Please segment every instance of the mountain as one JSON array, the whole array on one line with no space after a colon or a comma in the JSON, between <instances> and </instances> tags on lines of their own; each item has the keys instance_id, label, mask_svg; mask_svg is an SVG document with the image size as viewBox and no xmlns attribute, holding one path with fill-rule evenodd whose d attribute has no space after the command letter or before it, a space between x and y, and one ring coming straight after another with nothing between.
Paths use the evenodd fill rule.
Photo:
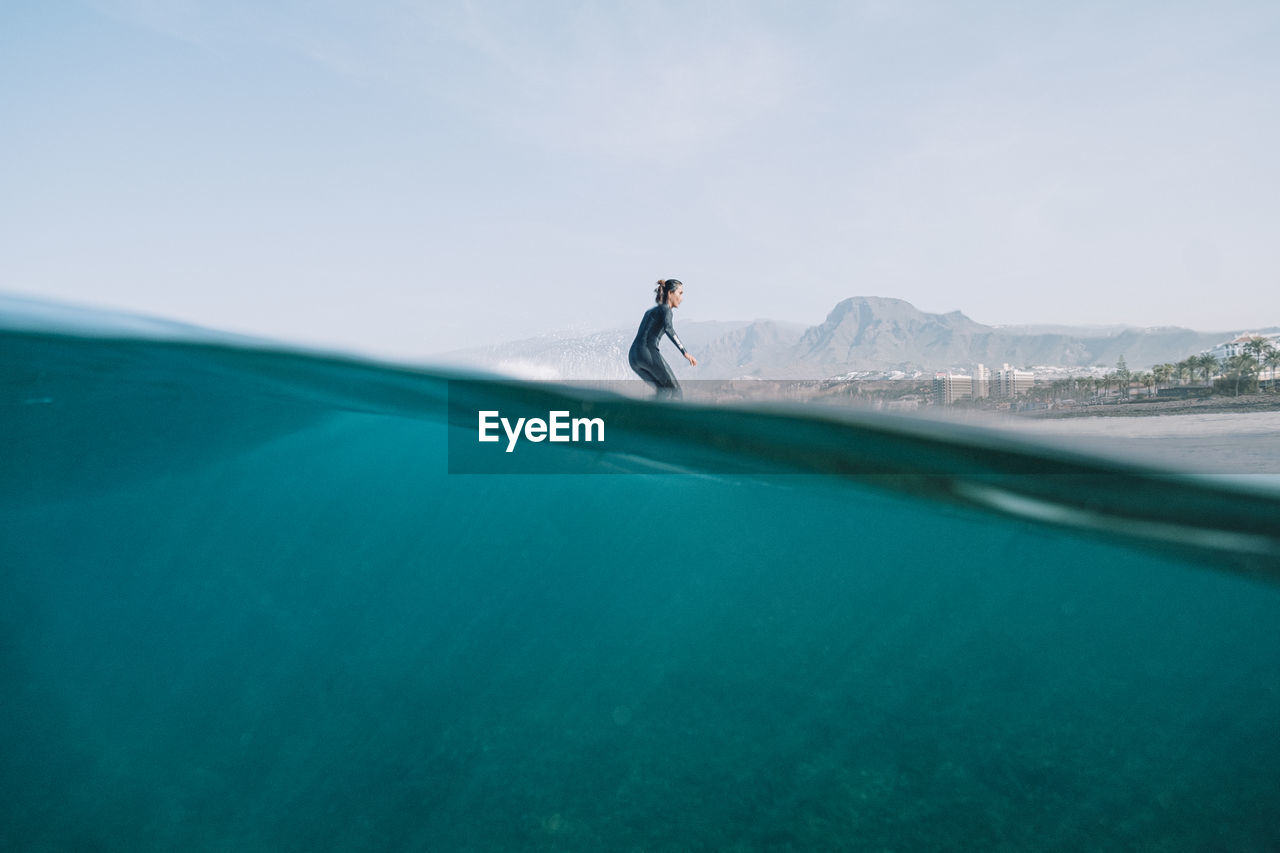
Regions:
<instances>
[{"instance_id":1,"label":"mountain","mask_svg":"<svg viewBox=\"0 0 1280 853\"><path fill-rule=\"evenodd\" d=\"M984 346L990 331L958 312L942 315L924 313L902 300L877 297L849 298L837 304L823 323L805 331L795 351L798 361L824 370L833 369L838 373L850 370L915 368L946 365L966 361L975 348Z\"/></svg>"},{"instance_id":2,"label":"mountain","mask_svg":"<svg viewBox=\"0 0 1280 853\"><path fill-rule=\"evenodd\" d=\"M965 368L978 363L995 366L1007 363L1017 366L1048 365L1065 367L1112 366L1123 356L1134 369L1168 361L1175 361L1218 344L1231 333L1207 333L1174 327L1147 329L1125 327L1093 328L1054 327L1040 331L1025 327L998 327L979 324L959 312L938 315L922 312L903 300L858 296L838 303L823 323L805 332L795 353L797 360L823 376L852 370L936 370L954 367Z\"/></svg>"},{"instance_id":3,"label":"mountain","mask_svg":"<svg viewBox=\"0 0 1280 853\"><path fill-rule=\"evenodd\" d=\"M931 371L984 365L1083 367L1100 365L1110 368L1123 356L1132 370L1181 359L1210 348L1239 332L1200 332L1182 328L988 326L976 322L958 311L945 314L924 313L904 300L881 297L851 297L837 304L822 323L811 327L768 320L739 323L676 324L687 347L699 360L698 368L690 368L667 343L662 345L669 362L681 378L822 378L854 372ZM448 361L520 375L567 379L631 378L626 356L634 331L618 329L589 335L549 336L452 354Z\"/></svg>"},{"instance_id":4,"label":"mountain","mask_svg":"<svg viewBox=\"0 0 1280 853\"><path fill-rule=\"evenodd\" d=\"M728 378L759 373L762 367L786 365L794 360L794 351L806 330L803 325L765 320L756 320L711 341L701 348L695 348L692 342L682 337L687 347L699 361L698 368L690 368L686 363L682 365L690 374L707 369L717 375L711 378Z\"/></svg>"}]
</instances>

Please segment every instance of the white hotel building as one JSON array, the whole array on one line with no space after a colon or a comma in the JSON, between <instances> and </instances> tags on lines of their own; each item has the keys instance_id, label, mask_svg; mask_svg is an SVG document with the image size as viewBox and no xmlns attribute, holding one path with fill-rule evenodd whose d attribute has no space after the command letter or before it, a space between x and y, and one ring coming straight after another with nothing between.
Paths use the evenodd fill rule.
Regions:
<instances>
[{"instance_id":1,"label":"white hotel building","mask_svg":"<svg viewBox=\"0 0 1280 853\"><path fill-rule=\"evenodd\" d=\"M1224 360L1242 354L1246 351L1244 347L1250 341L1256 338L1260 338L1270 343L1272 347L1280 348L1280 333L1262 334L1249 333L1237 337L1230 341L1220 344L1207 352L1220 360Z\"/></svg>"},{"instance_id":2,"label":"white hotel building","mask_svg":"<svg viewBox=\"0 0 1280 853\"><path fill-rule=\"evenodd\" d=\"M934 374L934 396L936 404L949 405L961 399L976 398L1010 399L1028 392L1034 383L1034 374L1029 371L1018 370L1005 363L1000 369L989 370L982 364L975 365L971 375L954 373L950 371Z\"/></svg>"}]
</instances>

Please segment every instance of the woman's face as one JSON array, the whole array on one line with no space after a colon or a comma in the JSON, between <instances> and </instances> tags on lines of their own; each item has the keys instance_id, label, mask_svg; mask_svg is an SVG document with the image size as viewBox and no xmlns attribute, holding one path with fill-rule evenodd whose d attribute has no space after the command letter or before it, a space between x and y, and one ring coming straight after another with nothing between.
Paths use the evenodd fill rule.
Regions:
<instances>
[{"instance_id":1,"label":"woman's face","mask_svg":"<svg viewBox=\"0 0 1280 853\"><path fill-rule=\"evenodd\" d=\"M674 291L668 294L668 303L672 308L676 308L681 304L683 297L683 284Z\"/></svg>"}]
</instances>

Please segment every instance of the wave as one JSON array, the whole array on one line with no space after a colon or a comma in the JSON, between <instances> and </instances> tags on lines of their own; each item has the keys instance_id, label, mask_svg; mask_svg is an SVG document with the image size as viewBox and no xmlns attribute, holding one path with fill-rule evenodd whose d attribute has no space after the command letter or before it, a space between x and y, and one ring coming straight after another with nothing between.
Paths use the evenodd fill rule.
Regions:
<instances>
[{"instance_id":1,"label":"wave","mask_svg":"<svg viewBox=\"0 0 1280 853\"><path fill-rule=\"evenodd\" d=\"M61 849L606 849L938 847L1244 849L1274 845L1279 670L1280 496L1180 471L1137 465L976 427L836 410L763 405L659 404L600 389L516 381L210 340L12 324L0 336L0 563L0 753L0 847ZM605 422L609 441L476 458L476 411L586 412Z\"/></svg>"}]
</instances>

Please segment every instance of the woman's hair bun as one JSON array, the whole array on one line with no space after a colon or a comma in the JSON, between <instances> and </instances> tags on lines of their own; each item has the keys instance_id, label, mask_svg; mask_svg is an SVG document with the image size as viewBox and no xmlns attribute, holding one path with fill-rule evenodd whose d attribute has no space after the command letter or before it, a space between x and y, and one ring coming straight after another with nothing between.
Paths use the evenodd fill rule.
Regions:
<instances>
[{"instance_id":1,"label":"woman's hair bun","mask_svg":"<svg viewBox=\"0 0 1280 853\"><path fill-rule=\"evenodd\" d=\"M655 302L662 303L664 294L672 291L683 285L678 279L659 279L655 291Z\"/></svg>"}]
</instances>

